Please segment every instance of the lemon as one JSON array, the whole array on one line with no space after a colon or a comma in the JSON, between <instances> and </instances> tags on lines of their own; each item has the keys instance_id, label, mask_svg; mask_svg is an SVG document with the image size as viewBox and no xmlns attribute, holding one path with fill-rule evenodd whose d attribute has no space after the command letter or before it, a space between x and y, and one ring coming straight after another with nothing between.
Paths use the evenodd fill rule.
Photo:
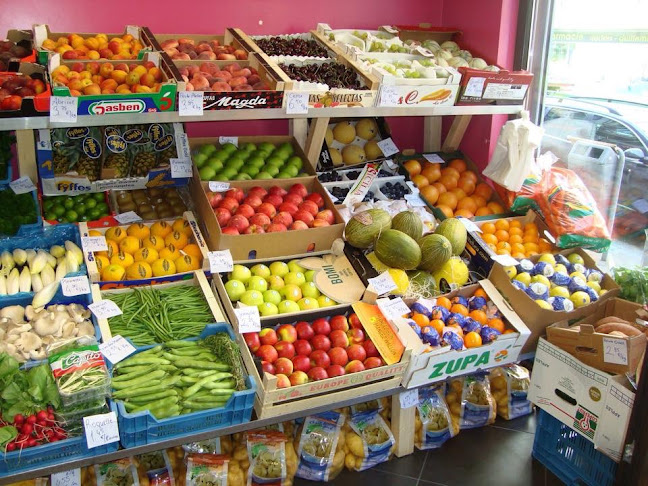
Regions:
<instances>
[{"instance_id":1,"label":"lemon","mask_svg":"<svg viewBox=\"0 0 648 486\"><path fill-rule=\"evenodd\" d=\"M377 272L382 273L385 271L389 270L389 267L380 261L373 251L366 255L367 259L372 266Z\"/></svg>"},{"instance_id":2,"label":"lemon","mask_svg":"<svg viewBox=\"0 0 648 486\"><path fill-rule=\"evenodd\" d=\"M507 266L503 268L503 269L509 278L510 279L511 279L515 278L517 274L517 270L515 266Z\"/></svg>"},{"instance_id":3,"label":"lemon","mask_svg":"<svg viewBox=\"0 0 648 486\"><path fill-rule=\"evenodd\" d=\"M397 286L395 290L391 291L390 294L395 295L404 295L409 287L409 279L405 271L401 270L402 269L389 268L388 272Z\"/></svg>"},{"instance_id":4,"label":"lemon","mask_svg":"<svg viewBox=\"0 0 648 486\"><path fill-rule=\"evenodd\" d=\"M443 264L441 268L434 273L433 275L438 284L442 279L446 280L448 284L456 284L459 286L463 286L468 282L469 276L469 271L465 263L458 257L453 257Z\"/></svg>"},{"instance_id":5,"label":"lemon","mask_svg":"<svg viewBox=\"0 0 648 486\"><path fill-rule=\"evenodd\" d=\"M552 305L545 301L541 299L536 299L535 301L538 306L543 309L553 310L553 309Z\"/></svg>"}]
</instances>

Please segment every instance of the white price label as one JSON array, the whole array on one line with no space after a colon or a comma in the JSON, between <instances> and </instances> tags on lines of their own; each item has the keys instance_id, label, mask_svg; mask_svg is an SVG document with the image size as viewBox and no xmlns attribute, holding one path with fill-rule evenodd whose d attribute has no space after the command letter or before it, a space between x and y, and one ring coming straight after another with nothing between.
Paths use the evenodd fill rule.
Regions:
<instances>
[{"instance_id":1,"label":"white price label","mask_svg":"<svg viewBox=\"0 0 648 486\"><path fill-rule=\"evenodd\" d=\"M383 272L383 273L376 277L368 279L369 284L373 286L374 291L380 296L398 288L388 271Z\"/></svg>"},{"instance_id":2,"label":"white price label","mask_svg":"<svg viewBox=\"0 0 648 486\"><path fill-rule=\"evenodd\" d=\"M484 84L487 78L481 77L472 77L468 82L465 89L463 94L464 96L481 98L484 90Z\"/></svg>"},{"instance_id":3,"label":"white price label","mask_svg":"<svg viewBox=\"0 0 648 486\"><path fill-rule=\"evenodd\" d=\"M31 180L28 176L24 176L9 183L9 185L15 194L19 194L28 193L36 190L36 188Z\"/></svg>"},{"instance_id":4,"label":"white price label","mask_svg":"<svg viewBox=\"0 0 648 486\"><path fill-rule=\"evenodd\" d=\"M401 297L397 297L399 298L391 299L386 298L378 299L376 302L379 308L385 317L393 319L397 317L401 317L410 313L411 311L409 307L405 304Z\"/></svg>"},{"instance_id":5,"label":"white price label","mask_svg":"<svg viewBox=\"0 0 648 486\"><path fill-rule=\"evenodd\" d=\"M136 349L133 345L120 335L116 335L109 341L99 345L99 349L102 353L113 365L118 363L136 351Z\"/></svg>"},{"instance_id":6,"label":"white price label","mask_svg":"<svg viewBox=\"0 0 648 486\"><path fill-rule=\"evenodd\" d=\"M418 46L413 50L417 53L423 56L428 57L434 57L434 53L428 49L421 46Z\"/></svg>"},{"instance_id":7,"label":"white price label","mask_svg":"<svg viewBox=\"0 0 648 486\"><path fill-rule=\"evenodd\" d=\"M126 224L140 221L143 219L134 211L129 211L116 215L115 218L120 224Z\"/></svg>"},{"instance_id":8,"label":"white price label","mask_svg":"<svg viewBox=\"0 0 648 486\"><path fill-rule=\"evenodd\" d=\"M81 486L81 473L79 468L56 473L51 473L51 486Z\"/></svg>"},{"instance_id":9,"label":"white price label","mask_svg":"<svg viewBox=\"0 0 648 486\"><path fill-rule=\"evenodd\" d=\"M204 93L201 91L182 91L178 93L178 108L179 116L203 116L203 101Z\"/></svg>"},{"instance_id":10,"label":"white price label","mask_svg":"<svg viewBox=\"0 0 648 486\"><path fill-rule=\"evenodd\" d=\"M110 300L104 300L102 301L96 302L88 305L88 309L98 318L102 319L106 319L117 316L122 314L122 310L121 310L116 303Z\"/></svg>"},{"instance_id":11,"label":"white price label","mask_svg":"<svg viewBox=\"0 0 648 486\"><path fill-rule=\"evenodd\" d=\"M380 93L379 106L399 106L399 96L395 86L385 85L380 89Z\"/></svg>"},{"instance_id":12,"label":"white price label","mask_svg":"<svg viewBox=\"0 0 648 486\"><path fill-rule=\"evenodd\" d=\"M119 441L119 432L116 414L114 411L109 413L90 416L83 418L86 439L88 448L93 448Z\"/></svg>"},{"instance_id":13,"label":"white price label","mask_svg":"<svg viewBox=\"0 0 648 486\"><path fill-rule=\"evenodd\" d=\"M192 172L192 161L189 159L182 159L170 158L171 172L171 178L191 178L193 173Z\"/></svg>"},{"instance_id":14,"label":"white price label","mask_svg":"<svg viewBox=\"0 0 648 486\"><path fill-rule=\"evenodd\" d=\"M627 352L628 342L624 339L619 338L603 337L604 356L603 359L605 363L624 365L628 365L628 357Z\"/></svg>"},{"instance_id":15,"label":"white price label","mask_svg":"<svg viewBox=\"0 0 648 486\"><path fill-rule=\"evenodd\" d=\"M419 396L418 389L413 389L399 394L399 398L400 404L402 409L410 408L418 405L419 401Z\"/></svg>"},{"instance_id":16,"label":"white price label","mask_svg":"<svg viewBox=\"0 0 648 486\"><path fill-rule=\"evenodd\" d=\"M466 230L470 232L476 232L481 233L482 231L476 224L469 219L462 217L458 217L459 221L463 224Z\"/></svg>"},{"instance_id":17,"label":"white price label","mask_svg":"<svg viewBox=\"0 0 648 486\"><path fill-rule=\"evenodd\" d=\"M394 162L393 161L392 159L388 159L384 161L384 162L389 169L393 170L397 170L398 168L398 164Z\"/></svg>"},{"instance_id":18,"label":"white price label","mask_svg":"<svg viewBox=\"0 0 648 486\"><path fill-rule=\"evenodd\" d=\"M83 275L82 276L62 278L61 282L61 286L63 295L69 297L73 296L89 294L91 291L89 282L87 276Z\"/></svg>"},{"instance_id":19,"label":"white price label","mask_svg":"<svg viewBox=\"0 0 648 486\"><path fill-rule=\"evenodd\" d=\"M420 197L420 194L406 194L404 197L410 207L426 207L427 205L425 201Z\"/></svg>"},{"instance_id":20,"label":"white price label","mask_svg":"<svg viewBox=\"0 0 648 486\"><path fill-rule=\"evenodd\" d=\"M219 251L212 251L208 252L208 256L210 265L210 269L212 273L230 272L233 270L233 259L231 253L229 249L225 250Z\"/></svg>"},{"instance_id":21,"label":"white price label","mask_svg":"<svg viewBox=\"0 0 648 486\"><path fill-rule=\"evenodd\" d=\"M261 329L260 317L258 308L255 306L248 306L244 307L235 308L234 311L236 315L238 323L238 333L259 332Z\"/></svg>"},{"instance_id":22,"label":"white price label","mask_svg":"<svg viewBox=\"0 0 648 486\"><path fill-rule=\"evenodd\" d=\"M308 106L309 97L308 93L294 92L285 92L286 100L286 114L308 114L309 104Z\"/></svg>"},{"instance_id":23,"label":"white price label","mask_svg":"<svg viewBox=\"0 0 648 486\"><path fill-rule=\"evenodd\" d=\"M50 121L52 122L77 123L78 97L72 97L50 96Z\"/></svg>"},{"instance_id":24,"label":"white price label","mask_svg":"<svg viewBox=\"0 0 648 486\"><path fill-rule=\"evenodd\" d=\"M494 255L490 258L494 261L499 263L504 266L515 266L519 263L516 259L509 255L503 254L505 255Z\"/></svg>"},{"instance_id":25,"label":"white price label","mask_svg":"<svg viewBox=\"0 0 648 486\"><path fill-rule=\"evenodd\" d=\"M92 252L107 251L108 248L105 236L96 236L92 237L88 236L81 237L82 247L85 252Z\"/></svg>"},{"instance_id":26,"label":"white price label","mask_svg":"<svg viewBox=\"0 0 648 486\"><path fill-rule=\"evenodd\" d=\"M428 162L436 164L445 162L439 155L432 153L430 154L423 154L423 156Z\"/></svg>"},{"instance_id":27,"label":"white price label","mask_svg":"<svg viewBox=\"0 0 648 486\"><path fill-rule=\"evenodd\" d=\"M210 181L209 183L209 187L210 191L215 192L224 192L230 189L230 183L228 182Z\"/></svg>"},{"instance_id":28,"label":"white price label","mask_svg":"<svg viewBox=\"0 0 648 486\"><path fill-rule=\"evenodd\" d=\"M395 154L399 152L399 150L390 137L383 140L377 142L377 144L383 153L384 157L388 157Z\"/></svg>"},{"instance_id":29,"label":"white price label","mask_svg":"<svg viewBox=\"0 0 648 486\"><path fill-rule=\"evenodd\" d=\"M418 188L414 183L410 181L406 181L406 185L408 186L410 190L413 194L417 194L420 192Z\"/></svg>"},{"instance_id":30,"label":"white price label","mask_svg":"<svg viewBox=\"0 0 648 486\"><path fill-rule=\"evenodd\" d=\"M224 136L220 136L219 139L219 145L223 145L227 143L231 143L237 147L238 147L238 137Z\"/></svg>"}]
</instances>

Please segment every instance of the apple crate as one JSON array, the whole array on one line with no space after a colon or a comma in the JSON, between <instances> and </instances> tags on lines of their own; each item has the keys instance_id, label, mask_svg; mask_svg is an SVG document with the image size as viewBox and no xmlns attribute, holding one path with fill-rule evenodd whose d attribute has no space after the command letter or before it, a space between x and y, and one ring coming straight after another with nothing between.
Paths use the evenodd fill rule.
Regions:
<instances>
[{"instance_id":1,"label":"apple crate","mask_svg":"<svg viewBox=\"0 0 648 486\"><path fill-rule=\"evenodd\" d=\"M200 52L195 60L200 62L219 60L232 62L245 59L251 50L245 41L237 35L235 29L227 28L223 35L199 34L154 34L152 40L152 44L155 51L164 52L170 57L173 62L179 61L188 59L182 59L181 52L177 48L181 41L188 42L196 46L203 43L208 43L212 48L212 53L214 48L219 51L218 46L224 47L223 52L216 53L213 59L208 54L200 58ZM220 54L221 59L218 58Z\"/></svg>"},{"instance_id":2,"label":"apple crate","mask_svg":"<svg viewBox=\"0 0 648 486\"><path fill-rule=\"evenodd\" d=\"M134 287L149 285L153 285L181 280L189 280L193 278L194 272L190 271L159 277L154 277L130 280L110 281L101 280L101 276L96 261L94 253L82 247L90 281L97 284L101 290ZM192 212L188 211L184 213L183 217L189 224L192 230L192 236L189 241L195 244L200 248L202 256L202 269L209 273L209 261L207 253L207 246L198 226L198 224ZM81 222L79 228L82 244L83 238L91 236L87 223ZM160 220L172 224L178 218L170 218ZM98 231L103 235L106 231L105 227L92 231ZM130 224L119 225L125 232ZM147 222L146 225L151 226L155 222Z\"/></svg>"},{"instance_id":3,"label":"apple crate","mask_svg":"<svg viewBox=\"0 0 648 486\"><path fill-rule=\"evenodd\" d=\"M17 72L0 72L0 77L6 77L27 79L28 82L34 83L36 88L43 91L35 95L22 97L21 103L14 106L8 106L4 109L0 109L0 118L46 116L49 112L49 108L51 92L50 85L47 78L47 71L45 67L33 63L21 62L17 67ZM0 83L0 87L6 82L11 82L8 80Z\"/></svg>"}]
</instances>

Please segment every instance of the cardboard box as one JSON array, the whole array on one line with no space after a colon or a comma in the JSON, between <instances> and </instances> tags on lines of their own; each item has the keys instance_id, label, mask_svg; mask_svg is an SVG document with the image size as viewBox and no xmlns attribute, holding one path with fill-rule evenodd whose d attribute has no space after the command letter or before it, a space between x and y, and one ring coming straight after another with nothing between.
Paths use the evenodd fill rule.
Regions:
<instances>
[{"instance_id":1,"label":"cardboard box","mask_svg":"<svg viewBox=\"0 0 648 486\"><path fill-rule=\"evenodd\" d=\"M510 303L515 311L525 323L531 331L531 336L521 352L525 353L533 351L539 338L544 335L546 328L551 324L561 321L572 323L576 320L595 312L609 299L616 296L619 292L619 287L610 275L605 273L601 285L602 289L608 290L597 301L569 312L544 309L540 308L527 294L513 285L501 264L496 262L492 268L489 279ZM567 255L574 253L581 255L587 268L597 268L595 262L587 252L581 249L570 249L559 252L560 254ZM540 256L536 256L530 259L535 262Z\"/></svg>"},{"instance_id":2,"label":"cardboard box","mask_svg":"<svg viewBox=\"0 0 648 486\"><path fill-rule=\"evenodd\" d=\"M586 365L568 353L540 338L538 344L528 397L530 401L592 442L596 448L618 462L621 456L626 432L634 400L634 392L624 386L623 377L616 377Z\"/></svg>"},{"instance_id":3,"label":"cardboard box","mask_svg":"<svg viewBox=\"0 0 648 486\"><path fill-rule=\"evenodd\" d=\"M533 80L533 74L525 71L511 71L502 69L498 72L487 71L464 67L460 67L458 71L462 74L461 87L457 105L491 104L502 105L523 105L530 86Z\"/></svg>"},{"instance_id":4,"label":"cardboard box","mask_svg":"<svg viewBox=\"0 0 648 486\"><path fill-rule=\"evenodd\" d=\"M474 348L470 348L459 351L453 350L448 346L444 346L429 352L424 352L425 346L420 339L409 327L405 319L398 319L394 320L402 341L414 351L408 368L404 375L402 386L406 388L412 388L441 381L453 376L463 375L517 361L524 344L530 336L530 331L493 284L487 280L482 280L477 283L446 294L449 299L457 295L472 296L477 288L481 287L501 312L508 323L509 328L514 328L516 332L501 335L493 342Z\"/></svg>"},{"instance_id":5,"label":"cardboard box","mask_svg":"<svg viewBox=\"0 0 648 486\"><path fill-rule=\"evenodd\" d=\"M8 66L11 72L18 69L17 64L22 62L31 63L37 63L36 52L34 49L33 34L31 30L23 30L11 29L7 31L6 39L13 42L18 46L25 48L28 52L28 54L22 58L18 57L12 58L8 61Z\"/></svg>"},{"instance_id":6,"label":"cardboard box","mask_svg":"<svg viewBox=\"0 0 648 486\"><path fill-rule=\"evenodd\" d=\"M7 72L0 74L4 76L6 75L20 77L25 77L39 80L44 82L46 89L42 93L22 98L21 107L17 110L4 110L0 111L0 118L26 117L41 116L47 116L49 109L51 90L48 80L46 68L37 64L24 62L15 65L18 71L9 73Z\"/></svg>"},{"instance_id":7,"label":"cardboard box","mask_svg":"<svg viewBox=\"0 0 648 486\"><path fill-rule=\"evenodd\" d=\"M406 25L384 26L385 29L393 28L400 38L405 41L412 41L421 42L427 40L434 40L440 44L446 41L451 40L461 34L461 31L454 28L450 28L434 26L429 23L421 23L417 25Z\"/></svg>"},{"instance_id":8,"label":"cardboard box","mask_svg":"<svg viewBox=\"0 0 648 486\"><path fill-rule=\"evenodd\" d=\"M230 187L237 187L246 191L255 186L267 188L274 186L279 186L286 189L297 183L304 184L309 192L317 192L323 196L325 203L325 208L333 211L335 218L334 224L325 227L311 228L306 230L259 234L229 235L223 234L207 196L210 191L208 182L200 181L194 168L194 176L190 182L190 189L194 198L197 214L203 225L206 239L211 250L227 249L231 251L234 261L239 261L276 258L315 252L325 252L330 251L335 240L342 237L344 226L344 222L327 193L316 177L309 177L290 179L284 179L237 181L230 182Z\"/></svg>"},{"instance_id":9,"label":"cardboard box","mask_svg":"<svg viewBox=\"0 0 648 486\"><path fill-rule=\"evenodd\" d=\"M164 51L172 58L168 48L166 52L163 45L166 41L182 39L190 39L197 45L203 42L210 42L215 41L222 46L231 46L236 50L241 49L249 53L251 49L231 28L227 28L223 35L199 34L154 34L151 43L155 51ZM173 63L177 61L172 59ZM200 60L201 63L206 60Z\"/></svg>"},{"instance_id":10,"label":"cardboard box","mask_svg":"<svg viewBox=\"0 0 648 486\"><path fill-rule=\"evenodd\" d=\"M636 371L646 347L646 334L624 338L595 332L594 325L602 317L615 316L634 324L636 317L642 317L644 313L641 305L618 298L611 298L594 313L576 323L579 328L571 327L564 320L547 327L547 340L552 344L566 351L588 365L609 373L622 374L628 372L632 374Z\"/></svg>"}]
</instances>

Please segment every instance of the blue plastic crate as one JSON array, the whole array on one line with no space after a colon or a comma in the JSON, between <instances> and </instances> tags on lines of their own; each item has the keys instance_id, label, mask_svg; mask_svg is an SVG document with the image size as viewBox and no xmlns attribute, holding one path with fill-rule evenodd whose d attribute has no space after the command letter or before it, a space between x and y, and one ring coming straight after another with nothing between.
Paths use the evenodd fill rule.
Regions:
<instances>
[{"instance_id":1,"label":"blue plastic crate","mask_svg":"<svg viewBox=\"0 0 648 486\"><path fill-rule=\"evenodd\" d=\"M543 410L538 410L538 420L536 429L532 455L540 462L567 485L572 486L580 485L597 486L613 486L615 479L617 464L613 460L595 449L593 443Z\"/></svg>"},{"instance_id":2,"label":"blue plastic crate","mask_svg":"<svg viewBox=\"0 0 648 486\"><path fill-rule=\"evenodd\" d=\"M135 413L127 413L122 401L111 401L111 409L117 412L121 444L126 448L149 444L168 439L185 436L189 433L197 433L243 423L250 421L253 408L256 389L256 383L252 377L246 376L246 383L247 389L234 393L224 407L207 410L158 420L147 411ZM234 341L234 335L230 326L225 323L209 324L203 331L199 337L187 339L190 341L204 338L217 333L226 332ZM143 347L138 352L144 351Z\"/></svg>"},{"instance_id":3,"label":"blue plastic crate","mask_svg":"<svg viewBox=\"0 0 648 486\"><path fill-rule=\"evenodd\" d=\"M0 234L0 237L6 238L10 238L14 236L27 236L32 235L39 232L43 227L43 222L41 214L37 192L35 189L31 194L34 200L37 219L35 223L21 225L17 231L16 235L4 235ZM0 185L0 190L8 189L10 186L4 186Z\"/></svg>"},{"instance_id":4,"label":"blue plastic crate","mask_svg":"<svg viewBox=\"0 0 648 486\"><path fill-rule=\"evenodd\" d=\"M7 177L4 179L0 179L0 186L8 185L13 179L13 174L12 161L11 158L8 162L7 171ZM13 159L13 155L12 153L12 157Z\"/></svg>"}]
</instances>

